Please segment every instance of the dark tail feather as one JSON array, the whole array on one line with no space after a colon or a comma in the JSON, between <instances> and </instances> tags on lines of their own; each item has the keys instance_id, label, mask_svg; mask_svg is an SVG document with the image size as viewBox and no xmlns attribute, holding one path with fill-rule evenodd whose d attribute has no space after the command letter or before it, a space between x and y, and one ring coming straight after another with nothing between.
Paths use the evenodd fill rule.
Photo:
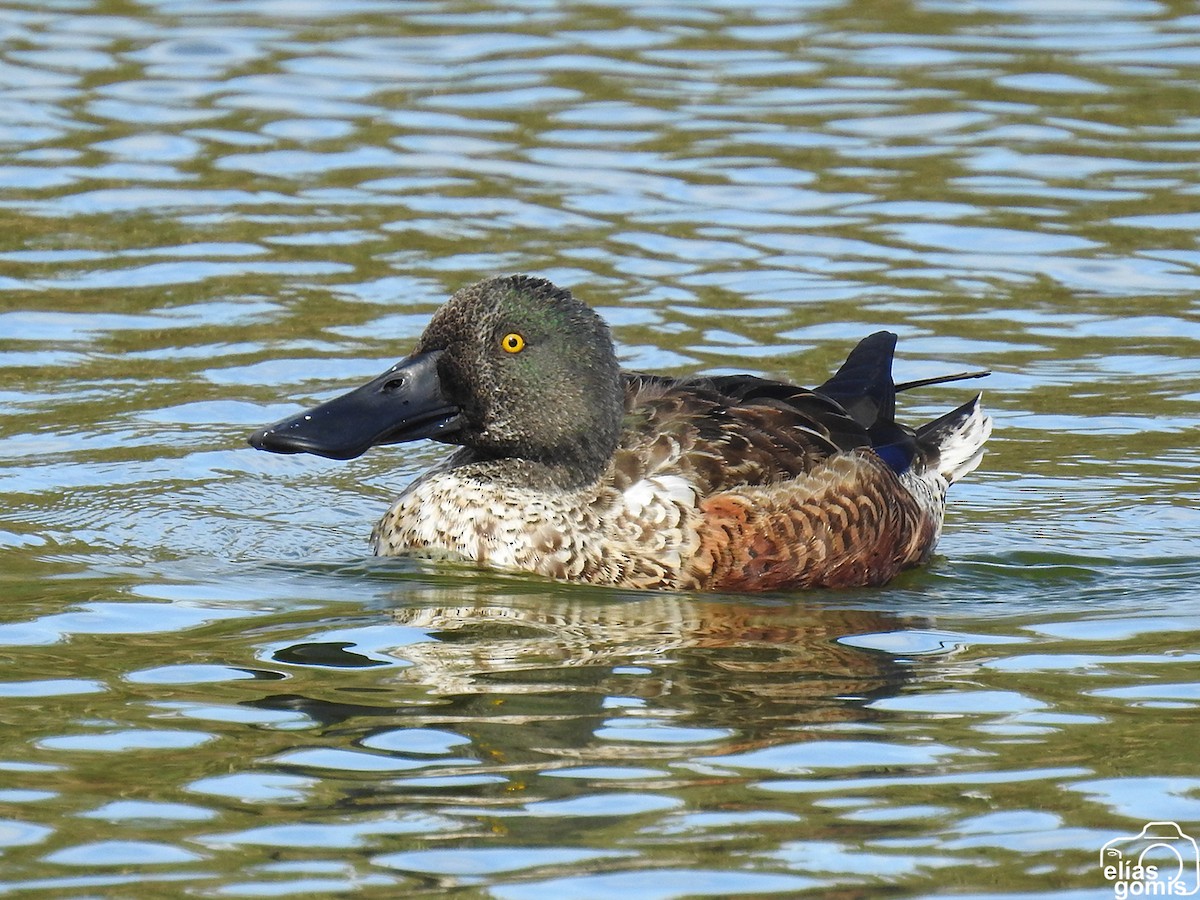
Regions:
<instances>
[{"instance_id":1,"label":"dark tail feather","mask_svg":"<svg viewBox=\"0 0 1200 900\"><path fill-rule=\"evenodd\" d=\"M895 386L895 392L899 393L905 391L918 388L964 380L980 378L989 376L991 372L987 370L978 370L928 378L901 383Z\"/></svg>"},{"instance_id":2,"label":"dark tail feather","mask_svg":"<svg viewBox=\"0 0 1200 900\"><path fill-rule=\"evenodd\" d=\"M814 391L835 401L867 432L873 448L898 475L907 470L918 452L918 443L944 458L947 480L954 481L978 464L982 444L990 431L991 421L978 410L978 398L919 430L915 435L895 422L895 397L899 391L987 376L988 371L970 371L894 384L891 373L897 335L882 330L865 338L854 348L834 376Z\"/></svg>"},{"instance_id":3,"label":"dark tail feather","mask_svg":"<svg viewBox=\"0 0 1200 900\"><path fill-rule=\"evenodd\" d=\"M879 331L865 338L855 347L833 377L817 388L815 392L834 400L857 422L865 429L870 429L877 423L890 423L894 420L896 388L892 382L891 370L897 337L893 332Z\"/></svg>"}]
</instances>

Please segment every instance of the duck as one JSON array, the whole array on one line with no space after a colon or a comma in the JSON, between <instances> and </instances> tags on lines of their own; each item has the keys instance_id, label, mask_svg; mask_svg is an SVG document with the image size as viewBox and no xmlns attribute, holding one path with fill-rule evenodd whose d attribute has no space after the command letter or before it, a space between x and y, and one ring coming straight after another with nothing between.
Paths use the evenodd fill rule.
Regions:
<instances>
[{"instance_id":1,"label":"duck","mask_svg":"<svg viewBox=\"0 0 1200 900\"><path fill-rule=\"evenodd\" d=\"M406 486L371 532L374 554L464 560L481 567L630 590L753 592L879 586L929 559L942 532L948 487L978 467L993 421L981 409L981 395L914 429L895 422L897 392L989 374L976 370L895 385L891 376L897 335L881 330L861 340L832 377L813 390L749 374L678 377L621 370L608 326L592 308L544 278L516 273L492 277L457 291L431 318L412 353L363 386L254 432L248 442L259 450L348 460L373 447L429 439L456 449Z\"/></svg>"}]
</instances>

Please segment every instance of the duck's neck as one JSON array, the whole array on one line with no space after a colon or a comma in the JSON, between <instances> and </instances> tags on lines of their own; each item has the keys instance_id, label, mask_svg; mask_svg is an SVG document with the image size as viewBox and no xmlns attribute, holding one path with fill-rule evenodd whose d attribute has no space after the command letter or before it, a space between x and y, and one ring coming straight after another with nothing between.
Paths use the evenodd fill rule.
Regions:
<instances>
[{"instance_id":1,"label":"duck's neck","mask_svg":"<svg viewBox=\"0 0 1200 900\"><path fill-rule=\"evenodd\" d=\"M457 451L444 465L451 469L464 469L473 476L483 478L492 483L541 492L561 492L576 491L596 483L608 470L609 460L602 465L586 469L575 463L553 462L510 456L497 456L464 447Z\"/></svg>"},{"instance_id":2,"label":"duck's neck","mask_svg":"<svg viewBox=\"0 0 1200 900\"><path fill-rule=\"evenodd\" d=\"M545 489L572 490L596 483L608 471L621 439L626 409L625 397L621 396L617 403L590 410L582 427L539 429L535 438L531 432L523 439L496 442L483 435L458 434L453 437L464 446L464 452L456 456L454 465L475 463L488 465L489 470L499 473L514 472ZM547 411L548 416L564 422L563 410ZM544 439L548 431L556 438L552 444ZM576 423L586 418L579 414Z\"/></svg>"}]
</instances>

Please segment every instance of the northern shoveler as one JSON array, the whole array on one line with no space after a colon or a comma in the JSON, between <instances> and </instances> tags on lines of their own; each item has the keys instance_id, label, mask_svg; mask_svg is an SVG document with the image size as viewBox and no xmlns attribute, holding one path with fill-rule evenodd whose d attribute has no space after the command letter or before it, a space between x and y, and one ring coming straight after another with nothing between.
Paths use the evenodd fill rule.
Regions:
<instances>
[{"instance_id":1,"label":"northern shoveler","mask_svg":"<svg viewBox=\"0 0 1200 900\"><path fill-rule=\"evenodd\" d=\"M350 459L377 445L428 438L460 448L408 486L372 532L377 555L452 556L499 569L528 571L557 579L639 589L752 591L881 584L929 557L942 529L947 487L977 467L992 424L975 398L915 430L894 422L895 392L988 373L972 372L895 385L890 375L896 335L881 331L862 340L833 377L813 391L749 375L678 378L620 371L607 325L587 306L545 279L516 275L492 278L458 291L433 317L412 354L357 390L253 433L249 442L258 449Z\"/></svg>"}]
</instances>

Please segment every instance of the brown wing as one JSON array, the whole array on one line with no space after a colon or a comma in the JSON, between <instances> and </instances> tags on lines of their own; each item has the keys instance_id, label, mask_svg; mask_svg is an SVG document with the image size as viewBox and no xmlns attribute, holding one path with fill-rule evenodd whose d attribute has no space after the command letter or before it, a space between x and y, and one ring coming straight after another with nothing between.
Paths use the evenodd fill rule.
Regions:
<instances>
[{"instance_id":1,"label":"brown wing","mask_svg":"<svg viewBox=\"0 0 1200 900\"><path fill-rule=\"evenodd\" d=\"M732 486L765 486L796 477L833 455L871 445L869 435L837 403L805 389L748 375L680 380L641 374L626 376L626 411L625 432L617 464L634 480L667 464L673 472L689 479L701 497Z\"/></svg>"},{"instance_id":2,"label":"brown wing","mask_svg":"<svg viewBox=\"0 0 1200 900\"><path fill-rule=\"evenodd\" d=\"M930 520L885 461L872 450L869 432L833 400L801 388L746 375L678 381L652 376L630 376L627 381L626 439L616 457L620 488L649 475L678 474L695 489L700 515L697 532L698 548L688 565L687 586L705 590L766 590L821 586L881 584L927 555L936 536L936 523Z\"/></svg>"}]
</instances>

